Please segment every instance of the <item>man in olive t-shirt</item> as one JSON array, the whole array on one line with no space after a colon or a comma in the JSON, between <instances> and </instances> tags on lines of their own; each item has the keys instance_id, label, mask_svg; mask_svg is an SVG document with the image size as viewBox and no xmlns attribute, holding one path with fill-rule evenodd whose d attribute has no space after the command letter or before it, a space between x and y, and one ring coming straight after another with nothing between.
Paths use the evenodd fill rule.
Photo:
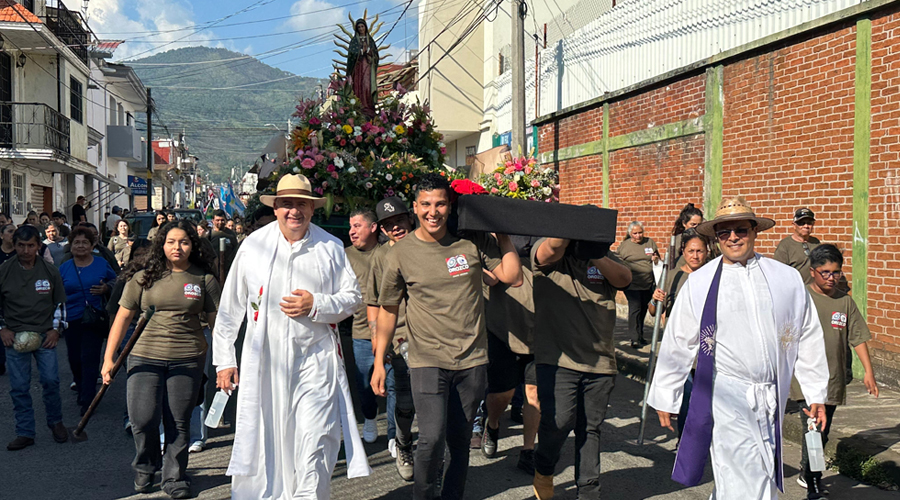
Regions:
<instances>
[{"instance_id":1,"label":"man in olive t-shirt","mask_svg":"<svg viewBox=\"0 0 900 500\"><path fill-rule=\"evenodd\" d=\"M449 183L439 175L426 173L417 185L414 207L420 228L393 246L385 264L379 301L381 305L376 327L377 341L372 387L376 394L383 395L385 378L384 355L393 337L400 302L406 297L409 334L409 362L412 391L419 422L419 437L415 460L413 499L418 500L434 500L438 469L447 443L451 458L447 467L440 496L445 499L463 498L473 421L478 404L484 395L486 380L487 348L482 291L482 268L489 269L502 282L516 286L522 282L521 264L508 237L500 234L497 241L485 234L476 235L472 240L461 239L449 233L446 225L451 212Z\"/></svg>"},{"instance_id":2,"label":"man in olive t-shirt","mask_svg":"<svg viewBox=\"0 0 900 500\"><path fill-rule=\"evenodd\" d=\"M378 409L378 404L369 384L369 374L374 363L372 343L373 331L369 326L365 296L365 288L370 270L372 257L378 247L376 215L369 209L360 209L351 213L349 219L351 245L345 248L347 258L357 278L364 299L352 318L352 340L355 365L357 389L360 399L361 409L365 420L362 435L364 441L374 443L378 436L376 420ZM387 436L389 441L395 437L395 427L393 413L394 403L392 391L388 391L387 410L388 423ZM389 387L394 382L390 372L387 381Z\"/></svg>"},{"instance_id":3,"label":"man in olive t-shirt","mask_svg":"<svg viewBox=\"0 0 900 500\"><path fill-rule=\"evenodd\" d=\"M31 369L31 357L36 360L43 392L47 425L51 430L55 441L61 443L67 441L67 432L62 422L62 413L59 386L59 374L56 348L61 331L66 328L66 293L60 274L56 267L37 256L40 245L40 234L34 226L26 225L16 230L13 237L17 256L0 265L0 309L3 313L0 335L6 351L11 396L15 413L16 438L8 444L7 450L14 451L33 445L36 436L34 411L30 395ZM15 335L21 332L37 332L41 338L41 346L32 352L19 352L13 348Z\"/></svg>"},{"instance_id":4,"label":"man in olive t-shirt","mask_svg":"<svg viewBox=\"0 0 900 500\"><path fill-rule=\"evenodd\" d=\"M816 220L813 211L808 208L800 208L795 211L793 222L793 233L781 241L776 248L773 258L778 261L797 269L806 285L810 285L813 281L810 271L810 252L821 243L818 239L811 236Z\"/></svg>"},{"instance_id":5,"label":"man in olive t-shirt","mask_svg":"<svg viewBox=\"0 0 900 500\"><path fill-rule=\"evenodd\" d=\"M532 250L532 267L534 275L535 326L534 345L538 394L541 406L541 415L535 459L534 493L539 500L553 498L553 474L568 434L574 429L576 437L576 483L578 498L597 499L600 494L600 427L604 419L617 371L613 333L616 317L616 291L628 286L632 278L631 270L606 245L581 242L571 245L567 239L546 238L536 243Z\"/></svg>"}]
</instances>

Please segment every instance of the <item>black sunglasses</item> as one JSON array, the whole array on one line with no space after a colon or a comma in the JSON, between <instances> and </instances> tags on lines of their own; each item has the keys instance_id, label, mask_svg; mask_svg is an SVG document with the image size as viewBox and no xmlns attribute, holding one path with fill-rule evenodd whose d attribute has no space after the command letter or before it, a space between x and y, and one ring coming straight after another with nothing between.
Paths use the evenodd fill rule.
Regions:
<instances>
[{"instance_id":1,"label":"black sunglasses","mask_svg":"<svg viewBox=\"0 0 900 500\"><path fill-rule=\"evenodd\" d=\"M737 227L739 228L717 230L715 234L718 240L722 241L726 241L730 236L733 232L738 238L744 238L748 236L751 228L747 227Z\"/></svg>"}]
</instances>

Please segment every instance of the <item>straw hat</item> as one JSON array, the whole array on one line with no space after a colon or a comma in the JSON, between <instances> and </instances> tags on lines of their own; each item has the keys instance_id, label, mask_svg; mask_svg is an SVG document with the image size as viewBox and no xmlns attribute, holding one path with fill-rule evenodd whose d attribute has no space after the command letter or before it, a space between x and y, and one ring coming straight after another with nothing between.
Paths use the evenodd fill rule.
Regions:
<instances>
[{"instance_id":1,"label":"straw hat","mask_svg":"<svg viewBox=\"0 0 900 500\"><path fill-rule=\"evenodd\" d=\"M278 182L275 195L264 195L260 196L260 202L269 207L274 207L274 203L277 198L296 198L313 200L315 208L322 208L325 204L327 199L312 195L311 185L307 177L300 175L286 174Z\"/></svg>"},{"instance_id":2,"label":"straw hat","mask_svg":"<svg viewBox=\"0 0 900 500\"><path fill-rule=\"evenodd\" d=\"M696 228L697 232L711 238L715 238L715 225L720 223L733 221L748 220L756 221L756 231L764 231L770 229L775 225L775 221L769 218L757 217L748 203L743 197L734 197L723 200L719 205L716 211L714 219L703 222Z\"/></svg>"}]
</instances>

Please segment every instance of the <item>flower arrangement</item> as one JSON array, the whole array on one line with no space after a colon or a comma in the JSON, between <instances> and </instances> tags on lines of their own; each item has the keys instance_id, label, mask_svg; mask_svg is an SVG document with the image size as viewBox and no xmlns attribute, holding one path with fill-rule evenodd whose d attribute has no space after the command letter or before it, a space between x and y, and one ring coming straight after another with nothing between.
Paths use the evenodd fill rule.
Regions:
<instances>
[{"instance_id":1,"label":"flower arrangement","mask_svg":"<svg viewBox=\"0 0 900 500\"><path fill-rule=\"evenodd\" d=\"M316 194L327 198L326 215L350 211L361 205L370 205L385 197L397 195L406 200L415 188L416 179L424 172L439 172L450 179L462 177L462 173L446 169L443 164L446 152L442 134L436 132L428 103L405 104L402 93L382 99L374 117L365 117L350 86L334 80L329 88L334 92L327 100L302 99L293 115L300 120L289 137L293 152L289 161L268 178L269 186L263 194L271 194L281 176L289 173L302 174L308 177Z\"/></svg>"},{"instance_id":2,"label":"flower arrangement","mask_svg":"<svg viewBox=\"0 0 900 500\"><path fill-rule=\"evenodd\" d=\"M480 185L492 195L528 200L559 202L559 188L557 172L551 168L543 168L539 166L533 156L529 155L511 159L499 165L493 172L482 174L479 180Z\"/></svg>"}]
</instances>

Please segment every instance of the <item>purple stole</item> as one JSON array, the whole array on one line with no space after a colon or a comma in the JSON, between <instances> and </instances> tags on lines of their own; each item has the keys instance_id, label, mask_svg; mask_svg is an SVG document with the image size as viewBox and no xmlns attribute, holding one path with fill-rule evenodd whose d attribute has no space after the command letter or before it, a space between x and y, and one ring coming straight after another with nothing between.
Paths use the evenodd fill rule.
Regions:
<instances>
[{"instance_id":1,"label":"purple stole","mask_svg":"<svg viewBox=\"0 0 900 500\"><path fill-rule=\"evenodd\" d=\"M712 407L712 396L715 355L715 337L717 326L717 300L723 265L721 258L711 282L701 317L697 368L694 373L693 386L687 418L677 453L675 464L671 478L675 481L686 486L697 486L701 481L710 450L713 426ZM780 464L782 451L780 414L783 409L779 404L779 410L775 412L775 479L777 487L783 492L783 469Z\"/></svg>"}]
</instances>

